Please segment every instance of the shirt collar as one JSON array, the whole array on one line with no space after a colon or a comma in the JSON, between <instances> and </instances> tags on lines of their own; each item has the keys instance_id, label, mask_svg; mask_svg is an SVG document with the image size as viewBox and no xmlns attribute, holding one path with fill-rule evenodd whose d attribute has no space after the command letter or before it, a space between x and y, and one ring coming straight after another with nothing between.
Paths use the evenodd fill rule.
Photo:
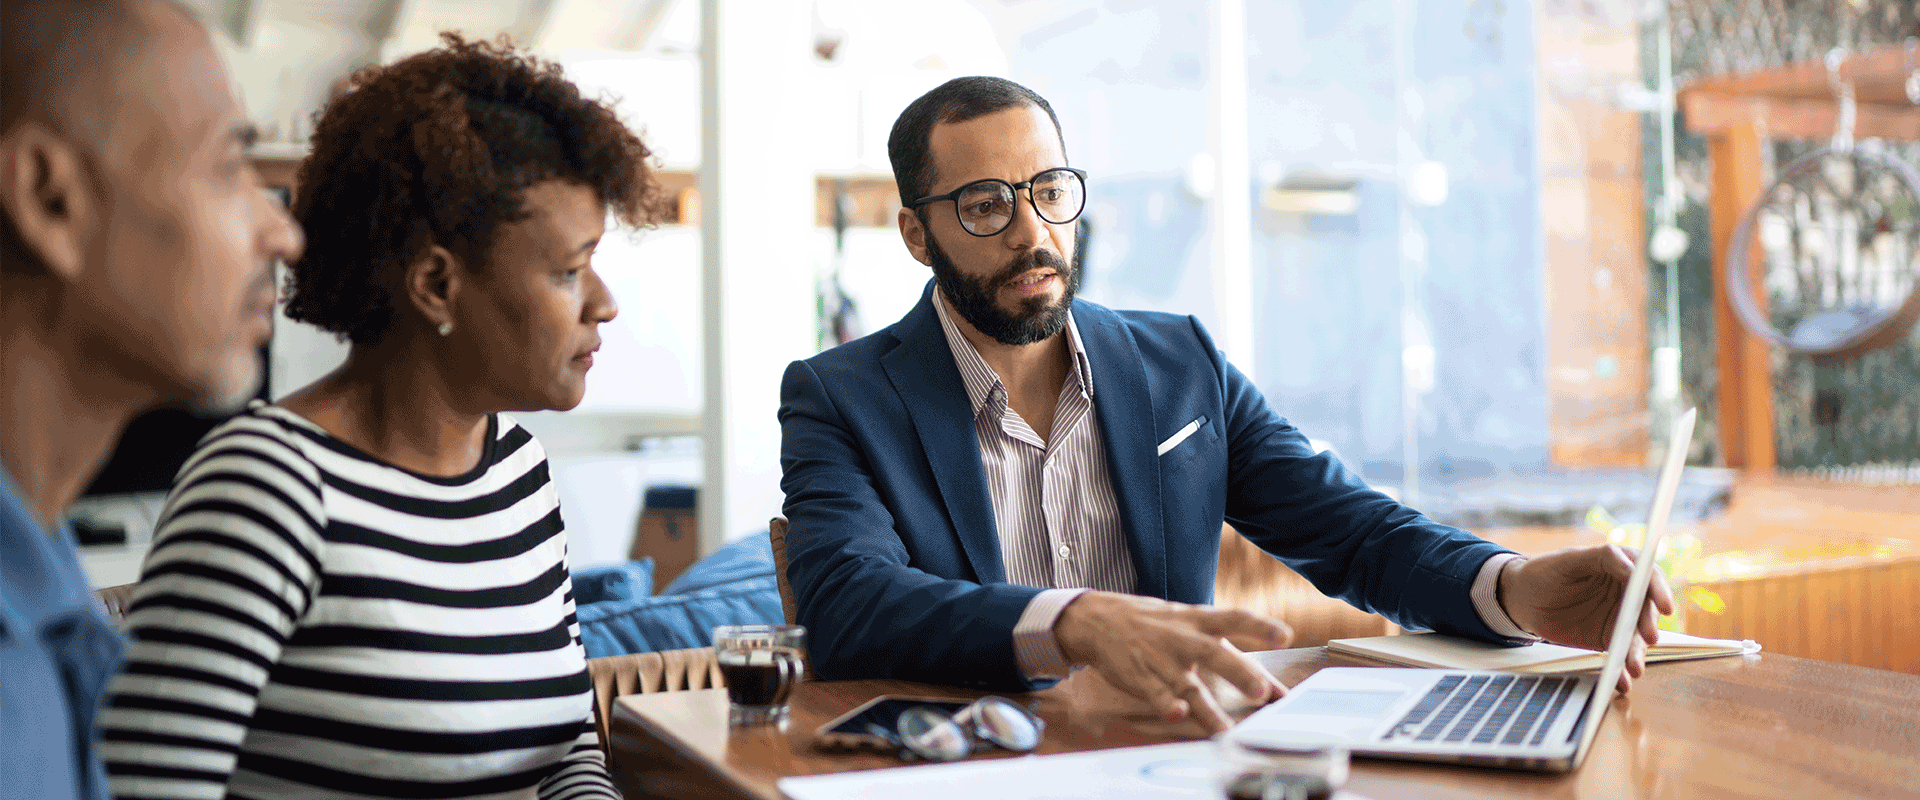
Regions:
<instances>
[{"instance_id":1,"label":"shirt collar","mask_svg":"<svg viewBox=\"0 0 1920 800\"><path fill-rule=\"evenodd\" d=\"M10 526L17 523L25 525L27 530L51 536L56 535L65 527L64 520L57 520L54 529L50 531L42 528L36 512L29 504L24 493L11 477L4 464L0 464L0 514L12 519L0 519L0 526Z\"/></svg>"},{"instance_id":2,"label":"shirt collar","mask_svg":"<svg viewBox=\"0 0 1920 800\"><path fill-rule=\"evenodd\" d=\"M1004 405L1004 388L1001 380L959 329L950 314L942 294L937 288L932 294L937 315L968 394L972 411L977 416L984 407L998 396ZM1093 391L1092 370L1073 316L1069 313L1066 330L1073 368L1069 373L1069 382L1076 382L1084 393L1091 396Z\"/></svg>"}]
</instances>

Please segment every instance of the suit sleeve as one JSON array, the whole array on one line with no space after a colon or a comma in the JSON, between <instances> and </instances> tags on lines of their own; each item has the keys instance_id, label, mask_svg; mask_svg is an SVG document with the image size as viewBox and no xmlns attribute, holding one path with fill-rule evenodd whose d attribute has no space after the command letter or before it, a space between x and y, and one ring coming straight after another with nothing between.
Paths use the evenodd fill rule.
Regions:
<instances>
[{"instance_id":1,"label":"suit sleeve","mask_svg":"<svg viewBox=\"0 0 1920 800\"><path fill-rule=\"evenodd\" d=\"M1227 521L1251 541L1282 560L1326 594L1385 617L1408 629L1427 629L1494 642L1514 642L1488 628L1476 610L1469 592L1480 567L1492 556L1509 551L1457 528L1441 525L1368 486L1330 454L1315 452L1304 434L1274 412L1251 382L1215 350L1196 320L1194 327L1216 362L1224 390L1228 458Z\"/></svg>"},{"instance_id":2,"label":"suit sleeve","mask_svg":"<svg viewBox=\"0 0 1920 800\"><path fill-rule=\"evenodd\" d=\"M784 512L788 518L787 572L798 606L797 620L807 628L809 653L815 671L827 679L895 678L1020 692L1040 685L1021 676L1013 646L1013 631L1022 612L1040 589L1000 583L991 585L940 576L917 567L898 527L909 524L901 517L944 513L938 509L890 509L881 489L889 481L912 481L889 463L889 474L880 475L827 385L806 361L794 362L783 377L781 411Z\"/></svg>"}]
</instances>

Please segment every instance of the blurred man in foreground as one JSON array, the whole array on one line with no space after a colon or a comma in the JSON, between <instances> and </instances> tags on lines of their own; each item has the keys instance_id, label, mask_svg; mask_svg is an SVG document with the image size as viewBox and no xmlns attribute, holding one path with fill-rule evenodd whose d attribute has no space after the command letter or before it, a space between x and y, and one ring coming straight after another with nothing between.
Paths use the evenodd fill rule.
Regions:
<instances>
[{"instance_id":1,"label":"blurred man in foreground","mask_svg":"<svg viewBox=\"0 0 1920 800\"><path fill-rule=\"evenodd\" d=\"M107 793L95 752L94 722L101 696L121 653L121 638L97 608L63 519L64 509L82 492L132 417L157 406L188 406L210 411L232 410L255 392L263 371L257 352L271 332L273 261L297 255L303 239L289 216L263 189L248 157L253 135L206 29L183 8L164 0L8 0L0 6L0 676L0 798L105 798Z\"/></svg>"}]
</instances>

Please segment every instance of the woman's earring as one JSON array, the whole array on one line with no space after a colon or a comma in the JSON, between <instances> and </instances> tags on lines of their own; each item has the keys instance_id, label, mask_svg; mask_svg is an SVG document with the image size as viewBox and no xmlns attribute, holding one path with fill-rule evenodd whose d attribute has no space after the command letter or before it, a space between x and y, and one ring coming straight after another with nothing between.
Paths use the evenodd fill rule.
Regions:
<instances>
[{"instance_id":1,"label":"woman's earring","mask_svg":"<svg viewBox=\"0 0 1920 800\"><path fill-rule=\"evenodd\" d=\"M453 326L451 322L443 322L438 326L437 331L440 336L445 337L450 335L453 330Z\"/></svg>"}]
</instances>

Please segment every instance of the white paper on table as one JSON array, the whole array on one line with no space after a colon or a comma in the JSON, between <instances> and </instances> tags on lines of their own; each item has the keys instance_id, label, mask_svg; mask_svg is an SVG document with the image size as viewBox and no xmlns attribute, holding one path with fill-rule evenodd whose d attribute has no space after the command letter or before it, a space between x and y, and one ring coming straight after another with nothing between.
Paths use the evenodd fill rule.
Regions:
<instances>
[{"instance_id":1,"label":"white paper on table","mask_svg":"<svg viewBox=\"0 0 1920 800\"><path fill-rule=\"evenodd\" d=\"M778 780L778 788L793 800L937 800L989 797L999 800L1068 800L1076 798L1127 798L1137 800L1185 800L1220 797L1212 775L1212 744L1207 740L1063 754L966 761L951 764L917 765ZM1335 800L1367 800L1344 790L1335 794Z\"/></svg>"}]
</instances>

